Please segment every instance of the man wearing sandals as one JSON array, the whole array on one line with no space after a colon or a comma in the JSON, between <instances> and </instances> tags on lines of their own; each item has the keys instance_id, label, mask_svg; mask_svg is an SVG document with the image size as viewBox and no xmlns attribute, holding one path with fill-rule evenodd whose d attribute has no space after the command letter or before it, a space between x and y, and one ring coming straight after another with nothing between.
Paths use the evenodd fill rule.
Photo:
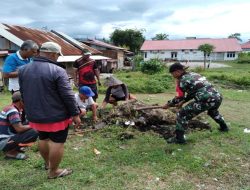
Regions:
<instances>
[{"instance_id":1,"label":"man wearing sandals","mask_svg":"<svg viewBox=\"0 0 250 190\"><path fill-rule=\"evenodd\" d=\"M12 104L3 108L3 109L0 113L0 150L3 150L6 159L15 159L24 160L28 157L21 151L21 144L25 144L34 142L37 140L38 134L35 130L31 128L27 125L22 125L21 120L21 113L24 107L20 92L15 92L12 96Z\"/></svg>"},{"instance_id":2,"label":"man wearing sandals","mask_svg":"<svg viewBox=\"0 0 250 190\"><path fill-rule=\"evenodd\" d=\"M42 44L40 51L40 56L34 59L33 63L23 67L19 71L19 78L20 90L22 94L28 119L31 127L37 130L39 134L39 151L45 162L45 169L49 169L48 178L52 179L69 175L72 173L72 169L59 169L59 165L62 159L64 151L64 146L68 133L68 127L71 121L72 116L74 123L79 124L80 122L79 113L79 109L77 106L73 91L69 82L67 72L56 62L61 53L61 47L57 44L53 42L47 42Z\"/></svg>"}]
</instances>

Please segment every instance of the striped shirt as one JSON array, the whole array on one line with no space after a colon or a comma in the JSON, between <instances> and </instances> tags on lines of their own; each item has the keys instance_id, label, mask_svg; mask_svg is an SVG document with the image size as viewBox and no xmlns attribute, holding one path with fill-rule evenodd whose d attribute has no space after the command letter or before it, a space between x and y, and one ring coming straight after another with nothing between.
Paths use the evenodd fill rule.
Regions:
<instances>
[{"instance_id":1,"label":"striped shirt","mask_svg":"<svg viewBox=\"0 0 250 190\"><path fill-rule=\"evenodd\" d=\"M0 141L15 135L17 133L13 127L12 125L17 123L21 122L21 119L20 114L17 108L13 105L8 105L10 106L6 106L0 113Z\"/></svg>"}]
</instances>

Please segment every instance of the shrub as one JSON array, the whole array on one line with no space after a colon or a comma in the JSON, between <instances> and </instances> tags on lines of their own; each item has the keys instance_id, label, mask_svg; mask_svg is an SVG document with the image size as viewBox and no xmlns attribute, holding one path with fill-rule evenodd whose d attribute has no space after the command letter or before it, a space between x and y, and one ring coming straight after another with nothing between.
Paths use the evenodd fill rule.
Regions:
<instances>
[{"instance_id":1,"label":"shrub","mask_svg":"<svg viewBox=\"0 0 250 190\"><path fill-rule=\"evenodd\" d=\"M244 53L242 53L242 52L238 54L239 59L240 58L245 57L250 57L250 52Z\"/></svg>"},{"instance_id":2,"label":"shrub","mask_svg":"<svg viewBox=\"0 0 250 190\"><path fill-rule=\"evenodd\" d=\"M250 64L250 52L246 53L239 53L238 60L237 58L237 63L242 64Z\"/></svg>"},{"instance_id":3,"label":"shrub","mask_svg":"<svg viewBox=\"0 0 250 190\"><path fill-rule=\"evenodd\" d=\"M250 64L250 56L248 57L244 57L238 58L237 63L242 64Z\"/></svg>"},{"instance_id":4,"label":"shrub","mask_svg":"<svg viewBox=\"0 0 250 190\"><path fill-rule=\"evenodd\" d=\"M141 71L144 73L153 75L151 74L153 74L162 72L164 69L164 64L158 59L151 59L151 60L144 62L141 66Z\"/></svg>"},{"instance_id":5,"label":"shrub","mask_svg":"<svg viewBox=\"0 0 250 190\"><path fill-rule=\"evenodd\" d=\"M140 69L140 67L143 62L143 56L139 54L138 54L134 56L133 61L133 71L139 71Z\"/></svg>"}]
</instances>

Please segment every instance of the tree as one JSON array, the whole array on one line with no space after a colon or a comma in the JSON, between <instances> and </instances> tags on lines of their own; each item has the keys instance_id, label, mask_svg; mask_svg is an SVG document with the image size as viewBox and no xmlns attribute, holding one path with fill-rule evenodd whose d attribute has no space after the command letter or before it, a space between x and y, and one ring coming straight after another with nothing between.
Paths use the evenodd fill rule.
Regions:
<instances>
[{"instance_id":1,"label":"tree","mask_svg":"<svg viewBox=\"0 0 250 190\"><path fill-rule=\"evenodd\" d=\"M229 35L228 38L235 38L239 41L241 42L243 40L240 38L241 34L239 33L236 33Z\"/></svg>"},{"instance_id":2,"label":"tree","mask_svg":"<svg viewBox=\"0 0 250 190\"><path fill-rule=\"evenodd\" d=\"M204 54L204 70L206 67L206 60L207 56L211 54L212 53L214 48L215 48L213 45L209 44L203 44L199 46L198 49L199 50L203 52Z\"/></svg>"},{"instance_id":3,"label":"tree","mask_svg":"<svg viewBox=\"0 0 250 190\"><path fill-rule=\"evenodd\" d=\"M110 36L111 41L115 44L114 45L120 46L123 47L129 47L129 50L136 53L139 51L141 46L145 39L143 35L143 31L145 30L131 29L126 29L124 30L120 29L116 29Z\"/></svg>"},{"instance_id":4,"label":"tree","mask_svg":"<svg viewBox=\"0 0 250 190\"><path fill-rule=\"evenodd\" d=\"M169 35L164 33L158 33L160 34L156 34L155 37L152 38L152 40L170 40L168 39Z\"/></svg>"}]
</instances>

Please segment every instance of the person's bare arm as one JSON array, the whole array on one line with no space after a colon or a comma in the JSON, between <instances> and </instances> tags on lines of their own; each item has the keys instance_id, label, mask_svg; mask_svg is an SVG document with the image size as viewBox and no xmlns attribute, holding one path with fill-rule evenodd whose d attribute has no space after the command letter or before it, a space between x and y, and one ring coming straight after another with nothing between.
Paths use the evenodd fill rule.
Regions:
<instances>
[{"instance_id":1,"label":"person's bare arm","mask_svg":"<svg viewBox=\"0 0 250 190\"><path fill-rule=\"evenodd\" d=\"M104 100L102 104L101 108L105 109L107 104L108 103Z\"/></svg>"},{"instance_id":2,"label":"person's bare arm","mask_svg":"<svg viewBox=\"0 0 250 190\"><path fill-rule=\"evenodd\" d=\"M3 73L3 77L6 78L14 78L18 77L18 71L14 71L14 72L7 73Z\"/></svg>"},{"instance_id":3,"label":"person's bare arm","mask_svg":"<svg viewBox=\"0 0 250 190\"><path fill-rule=\"evenodd\" d=\"M15 129L17 133L21 133L26 131L30 129L31 129L29 125L23 125L21 124L23 123L20 122L16 123L12 125L14 129Z\"/></svg>"},{"instance_id":4,"label":"person's bare arm","mask_svg":"<svg viewBox=\"0 0 250 190\"><path fill-rule=\"evenodd\" d=\"M97 121L97 104L95 103L91 105L92 111L92 112L93 116L92 114L93 121Z\"/></svg>"},{"instance_id":5,"label":"person's bare arm","mask_svg":"<svg viewBox=\"0 0 250 190\"><path fill-rule=\"evenodd\" d=\"M98 68L97 68L93 70L95 71L94 72L98 82L98 85L101 86L100 77L100 72Z\"/></svg>"}]
</instances>

